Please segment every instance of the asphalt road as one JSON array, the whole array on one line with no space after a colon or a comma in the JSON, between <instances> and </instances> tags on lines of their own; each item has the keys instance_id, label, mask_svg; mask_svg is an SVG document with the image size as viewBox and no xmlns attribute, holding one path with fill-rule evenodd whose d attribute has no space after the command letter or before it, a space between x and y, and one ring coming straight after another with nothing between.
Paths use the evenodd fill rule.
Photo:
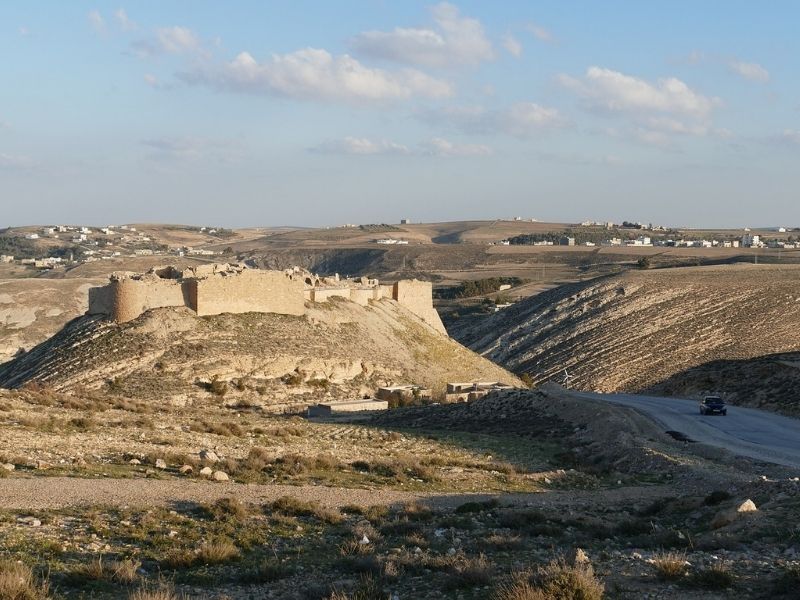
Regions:
<instances>
[{"instance_id":1,"label":"asphalt road","mask_svg":"<svg viewBox=\"0 0 800 600\"><path fill-rule=\"evenodd\" d=\"M673 398L654 397L629 394L602 394L570 391L577 397L610 402L635 408L661 425L666 430L678 431L695 441L726 449L737 455L800 469L800 420L760 410L729 405L727 416L700 416L698 401Z\"/></svg>"}]
</instances>

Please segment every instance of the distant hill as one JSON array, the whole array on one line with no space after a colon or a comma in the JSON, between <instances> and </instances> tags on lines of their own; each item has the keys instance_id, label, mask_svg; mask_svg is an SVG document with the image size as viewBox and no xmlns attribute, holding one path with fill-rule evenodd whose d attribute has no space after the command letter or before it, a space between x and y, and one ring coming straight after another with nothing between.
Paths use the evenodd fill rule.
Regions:
<instances>
[{"instance_id":1,"label":"distant hill","mask_svg":"<svg viewBox=\"0 0 800 600\"><path fill-rule=\"evenodd\" d=\"M0 367L0 387L18 387L31 384L44 385L58 390L93 389L144 400L182 403L216 395L228 402L243 402L280 408L318 402L326 398L358 398L372 393L378 385L414 383L442 392L447 381L498 380L517 385L519 381L511 374L436 331L392 300L383 300L366 307L347 301L332 300L324 304L308 305L306 316L297 317L257 313L198 317L186 309L161 309L149 311L134 321L119 325L92 317L75 318L61 332L23 356Z\"/></svg>"},{"instance_id":2,"label":"distant hill","mask_svg":"<svg viewBox=\"0 0 800 600\"><path fill-rule=\"evenodd\" d=\"M740 377L752 389L749 395L742 385L735 384L742 402L769 403L771 394L785 394L787 383L771 391L772 382L754 375L771 362L751 361L767 355L800 351L800 266L731 265L634 271L559 287L525 300L494 315L456 321L449 326L451 335L477 352L519 374L527 373L535 384L562 380L564 369L574 376L571 387L605 392L646 390L688 395L727 386L720 377L709 375L723 369L729 379ZM786 377L800 387L800 369L786 367ZM749 361L737 369L734 361Z\"/></svg>"}]
</instances>

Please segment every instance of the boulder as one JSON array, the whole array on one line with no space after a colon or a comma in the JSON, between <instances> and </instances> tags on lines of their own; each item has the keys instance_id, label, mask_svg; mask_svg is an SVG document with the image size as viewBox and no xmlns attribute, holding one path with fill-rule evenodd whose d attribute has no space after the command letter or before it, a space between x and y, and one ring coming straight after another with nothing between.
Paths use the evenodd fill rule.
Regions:
<instances>
[{"instance_id":1,"label":"boulder","mask_svg":"<svg viewBox=\"0 0 800 600\"><path fill-rule=\"evenodd\" d=\"M14 471L15 469L15 465L10 463L3 463L5 464L0 464L0 468L1 468L6 471Z\"/></svg>"},{"instance_id":2,"label":"boulder","mask_svg":"<svg viewBox=\"0 0 800 600\"><path fill-rule=\"evenodd\" d=\"M213 474L213 470L209 467L207 466L205 467L204 467L199 471L200 475L206 476L209 477Z\"/></svg>"},{"instance_id":3,"label":"boulder","mask_svg":"<svg viewBox=\"0 0 800 600\"><path fill-rule=\"evenodd\" d=\"M162 470L167 468L167 463L162 459L156 459L155 463L155 467Z\"/></svg>"},{"instance_id":4,"label":"boulder","mask_svg":"<svg viewBox=\"0 0 800 600\"><path fill-rule=\"evenodd\" d=\"M179 472L183 474L188 474L193 472L193 467L190 465L185 464L180 467Z\"/></svg>"},{"instance_id":5,"label":"boulder","mask_svg":"<svg viewBox=\"0 0 800 600\"><path fill-rule=\"evenodd\" d=\"M741 518L757 512L759 512L755 504L752 500L748 499L736 507L721 511L715 515L710 524L712 529L717 529L724 527L733 523Z\"/></svg>"},{"instance_id":6,"label":"boulder","mask_svg":"<svg viewBox=\"0 0 800 600\"><path fill-rule=\"evenodd\" d=\"M229 477L225 472L217 470L213 472L212 478L216 481L228 481Z\"/></svg>"},{"instance_id":7,"label":"boulder","mask_svg":"<svg viewBox=\"0 0 800 600\"><path fill-rule=\"evenodd\" d=\"M219 461L218 455L212 450L205 449L200 451L199 455L201 459L207 462L211 463L215 463Z\"/></svg>"}]
</instances>

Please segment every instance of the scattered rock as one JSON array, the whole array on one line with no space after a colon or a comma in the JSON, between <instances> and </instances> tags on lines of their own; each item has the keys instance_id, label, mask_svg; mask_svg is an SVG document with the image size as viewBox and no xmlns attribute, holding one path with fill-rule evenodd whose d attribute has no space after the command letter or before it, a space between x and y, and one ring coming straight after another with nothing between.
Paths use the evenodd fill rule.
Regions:
<instances>
[{"instance_id":1,"label":"scattered rock","mask_svg":"<svg viewBox=\"0 0 800 600\"><path fill-rule=\"evenodd\" d=\"M190 465L182 465L179 470L180 473L185 474L192 473L194 468Z\"/></svg>"},{"instance_id":2,"label":"scattered rock","mask_svg":"<svg viewBox=\"0 0 800 600\"><path fill-rule=\"evenodd\" d=\"M225 472L221 471L217 470L219 471L214 471L212 477L215 481L228 481L229 477Z\"/></svg>"},{"instance_id":3,"label":"scattered rock","mask_svg":"<svg viewBox=\"0 0 800 600\"><path fill-rule=\"evenodd\" d=\"M3 463L5 464L0 464L0 468L1 468L6 471L14 471L16 466L10 463Z\"/></svg>"},{"instance_id":4,"label":"scattered rock","mask_svg":"<svg viewBox=\"0 0 800 600\"><path fill-rule=\"evenodd\" d=\"M18 523L32 527L38 527L42 524L40 520L31 516L26 517L22 517L17 519Z\"/></svg>"},{"instance_id":5,"label":"scattered rock","mask_svg":"<svg viewBox=\"0 0 800 600\"><path fill-rule=\"evenodd\" d=\"M129 460L129 464L134 465L140 465L141 463L142 462L138 459L134 458Z\"/></svg>"},{"instance_id":6,"label":"scattered rock","mask_svg":"<svg viewBox=\"0 0 800 600\"><path fill-rule=\"evenodd\" d=\"M156 459L155 463L155 467L162 470L167 468L167 463L162 459Z\"/></svg>"},{"instance_id":7,"label":"scattered rock","mask_svg":"<svg viewBox=\"0 0 800 600\"><path fill-rule=\"evenodd\" d=\"M199 471L200 475L208 477L212 476L213 472L213 471L210 467L206 466Z\"/></svg>"},{"instance_id":8,"label":"scattered rock","mask_svg":"<svg viewBox=\"0 0 800 600\"><path fill-rule=\"evenodd\" d=\"M758 510L755 504L751 499L747 499L736 509L737 513L757 512Z\"/></svg>"},{"instance_id":9,"label":"scattered rock","mask_svg":"<svg viewBox=\"0 0 800 600\"><path fill-rule=\"evenodd\" d=\"M214 451L205 449L200 451L199 455L201 459L207 462L214 463L219 462L219 457Z\"/></svg>"},{"instance_id":10,"label":"scattered rock","mask_svg":"<svg viewBox=\"0 0 800 600\"><path fill-rule=\"evenodd\" d=\"M730 525L742 517L759 511L752 500L748 499L737 507L718 512L712 520L710 525L712 529L716 529Z\"/></svg>"}]
</instances>

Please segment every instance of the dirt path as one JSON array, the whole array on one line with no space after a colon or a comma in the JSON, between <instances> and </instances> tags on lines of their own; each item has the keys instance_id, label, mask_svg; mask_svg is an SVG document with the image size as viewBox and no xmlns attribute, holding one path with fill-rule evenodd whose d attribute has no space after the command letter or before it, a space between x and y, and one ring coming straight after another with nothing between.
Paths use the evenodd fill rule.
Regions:
<instances>
[{"instance_id":1,"label":"dirt path","mask_svg":"<svg viewBox=\"0 0 800 600\"><path fill-rule=\"evenodd\" d=\"M395 490L368 490L306 485L265 485L209 482L184 480L91 479L64 477L38 477L34 478L6 478L0 484L0 509L23 510L55 509L67 507L93 505L126 506L161 506L187 502L208 502L224 497L233 496L246 503L266 503L286 495L320 503L326 507L339 508L348 504L365 506L401 504L409 501L420 500L435 506L454 507L466 502L498 497L505 503L528 504L539 506L595 504L599 501L630 501L651 499L670 494L670 488L664 486L637 488L622 487L609 490L581 491L558 491L542 493L502 494L456 494L420 492L407 492Z\"/></svg>"}]
</instances>

